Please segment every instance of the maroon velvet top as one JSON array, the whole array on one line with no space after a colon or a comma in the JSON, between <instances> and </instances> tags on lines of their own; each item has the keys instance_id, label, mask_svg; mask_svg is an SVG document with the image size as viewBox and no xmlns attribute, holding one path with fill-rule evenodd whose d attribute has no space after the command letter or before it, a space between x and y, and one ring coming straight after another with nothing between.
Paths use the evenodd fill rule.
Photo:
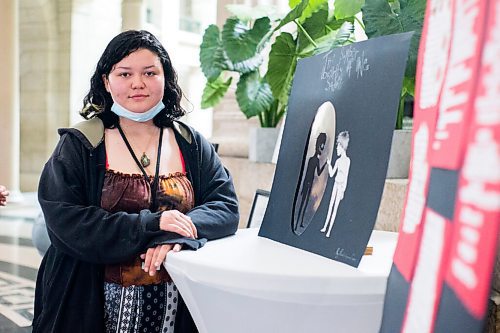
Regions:
<instances>
[{"instance_id":1,"label":"maroon velvet top","mask_svg":"<svg viewBox=\"0 0 500 333\"><path fill-rule=\"evenodd\" d=\"M126 174L108 169L106 171L102 193L101 203L101 207L111 212L116 212L123 211L129 213L138 213L143 209L150 208L152 175L148 183L141 174ZM178 172L167 176L160 176L158 190L156 200L160 211L175 209L185 214L194 207L194 194L192 186L185 173ZM160 270L155 276L151 277L141 269L142 261L139 256L127 262L115 265L107 265L105 269L105 281L120 284L124 286L156 284L169 281L171 279L162 264Z\"/></svg>"}]
</instances>

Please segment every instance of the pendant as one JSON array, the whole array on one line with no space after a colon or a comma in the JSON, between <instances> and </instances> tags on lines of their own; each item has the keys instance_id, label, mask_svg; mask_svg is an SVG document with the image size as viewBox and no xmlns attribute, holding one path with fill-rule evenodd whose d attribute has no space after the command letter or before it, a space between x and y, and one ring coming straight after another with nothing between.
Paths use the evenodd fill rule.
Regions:
<instances>
[{"instance_id":1,"label":"pendant","mask_svg":"<svg viewBox=\"0 0 500 333\"><path fill-rule=\"evenodd\" d=\"M145 153L144 151L143 154L141 157L140 161L142 166L144 167L148 167L150 164L150 160L149 158Z\"/></svg>"}]
</instances>

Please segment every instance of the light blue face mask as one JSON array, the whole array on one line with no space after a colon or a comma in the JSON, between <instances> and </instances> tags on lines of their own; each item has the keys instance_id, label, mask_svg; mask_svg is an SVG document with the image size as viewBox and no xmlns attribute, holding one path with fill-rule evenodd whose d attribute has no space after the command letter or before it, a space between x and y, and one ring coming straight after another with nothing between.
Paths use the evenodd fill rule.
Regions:
<instances>
[{"instance_id":1,"label":"light blue face mask","mask_svg":"<svg viewBox=\"0 0 500 333\"><path fill-rule=\"evenodd\" d=\"M144 122L148 121L152 119L161 111L166 107L160 99L159 103L154 106L149 110L145 112L141 113L132 112L126 109L122 106L116 102L114 102L110 110L117 115L134 121L140 122Z\"/></svg>"}]
</instances>

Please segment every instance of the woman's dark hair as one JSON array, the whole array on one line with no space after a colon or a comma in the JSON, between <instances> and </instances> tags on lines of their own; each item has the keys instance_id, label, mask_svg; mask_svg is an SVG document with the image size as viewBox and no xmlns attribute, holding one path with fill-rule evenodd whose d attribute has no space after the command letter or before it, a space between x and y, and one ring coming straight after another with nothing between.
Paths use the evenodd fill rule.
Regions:
<instances>
[{"instance_id":1,"label":"woman's dark hair","mask_svg":"<svg viewBox=\"0 0 500 333\"><path fill-rule=\"evenodd\" d=\"M114 65L133 52L142 49L146 49L156 54L159 58L163 68L165 81L163 100L165 107L153 120L158 127L169 126L173 120L182 116L186 113L180 104L182 96L182 92L177 82L177 75L172 65L169 55L165 49L154 35L147 31L141 30L130 30L121 33L112 39L107 46L100 58L97 64L96 69L90 81L90 90L83 100L83 108L79 113L86 119L97 117L101 118L106 128L114 127L118 121L118 116L110 110L113 103L111 95L105 88L103 80L103 75L108 76Z\"/></svg>"}]
</instances>

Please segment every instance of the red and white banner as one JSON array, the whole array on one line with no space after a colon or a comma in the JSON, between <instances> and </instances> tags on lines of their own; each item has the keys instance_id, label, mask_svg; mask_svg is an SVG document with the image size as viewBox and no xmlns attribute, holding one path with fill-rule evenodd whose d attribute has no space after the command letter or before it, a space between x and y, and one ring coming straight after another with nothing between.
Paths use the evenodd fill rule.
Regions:
<instances>
[{"instance_id":1,"label":"red and white banner","mask_svg":"<svg viewBox=\"0 0 500 333\"><path fill-rule=\"evenodd\" d=\"M452 37L448 63L443 86L439 100L438 115L430 159L431 166L440 168L457 170L462 165L465 143L475 95L478 75L477 74L481 58L481 54L484 38L485 19L487 0L458 0L454 2L453 19L453 28L451 32Z\"/></svg>"},{"instance_id":2,"label":"red and white banner","mask_svg":"<svg viewBox=\"0 0 500 333\"><path fill-rule=\"evenodd\" d=\"M436 121L439 103L440 92L443 86L448 61L448 57L451 41L450 31L453 23L453 0L428 0L424 25L421 38L417 68L412 147L412 153L409 174L409 183L405 206L403 213L397 247L395 252L394 263L407 281L411 281L420 243L422 228L423 215L425 208L430 172L429 157Z\"/></svg>"},{"instance_id":3,"label":"red and white banner","mask_svg":"<svg viewBox=\"0 0 500 333\"><path fill-rule=\"evenodd\" d=\"M469 312L478 319L485 315L487 304L485 300L489 296L491 279L500 229L500 62L500 1L491 1L486 31L487 35L483 51L473 115L469 127L466 153L460 176L454 222L454 233L451 249L451 256L446 277L446 282L456 294Z\"/></svg>"},{"instance_id":4,"label":"red and white banner","mask_svg":"<svg viewBox=\"0 0 500 333\"><path fill-rule=\"evenodd\" d=\"M388 285L381 332L429 333L433 332L476 333L482 332L500 230L500 0L428 0L418 60L412 150L409 185L393 267Z\"/></svg>"},{"instance_id":5,"label":"red and white banner","mask_svg":"<svg viewBox=\"0 0 500 333\"><path fill-rule=\"evenodd\" d=\"M412 333L432 332L435 317L439 303L445 272L443 264L447 261L447 249L449 245L452 226L448 220L430 209L426 210L424 227L421 244L419 251L418 261L415 268L415 274L411 284L405 316L401 332Z\"/></svg>"}]
</instances>

